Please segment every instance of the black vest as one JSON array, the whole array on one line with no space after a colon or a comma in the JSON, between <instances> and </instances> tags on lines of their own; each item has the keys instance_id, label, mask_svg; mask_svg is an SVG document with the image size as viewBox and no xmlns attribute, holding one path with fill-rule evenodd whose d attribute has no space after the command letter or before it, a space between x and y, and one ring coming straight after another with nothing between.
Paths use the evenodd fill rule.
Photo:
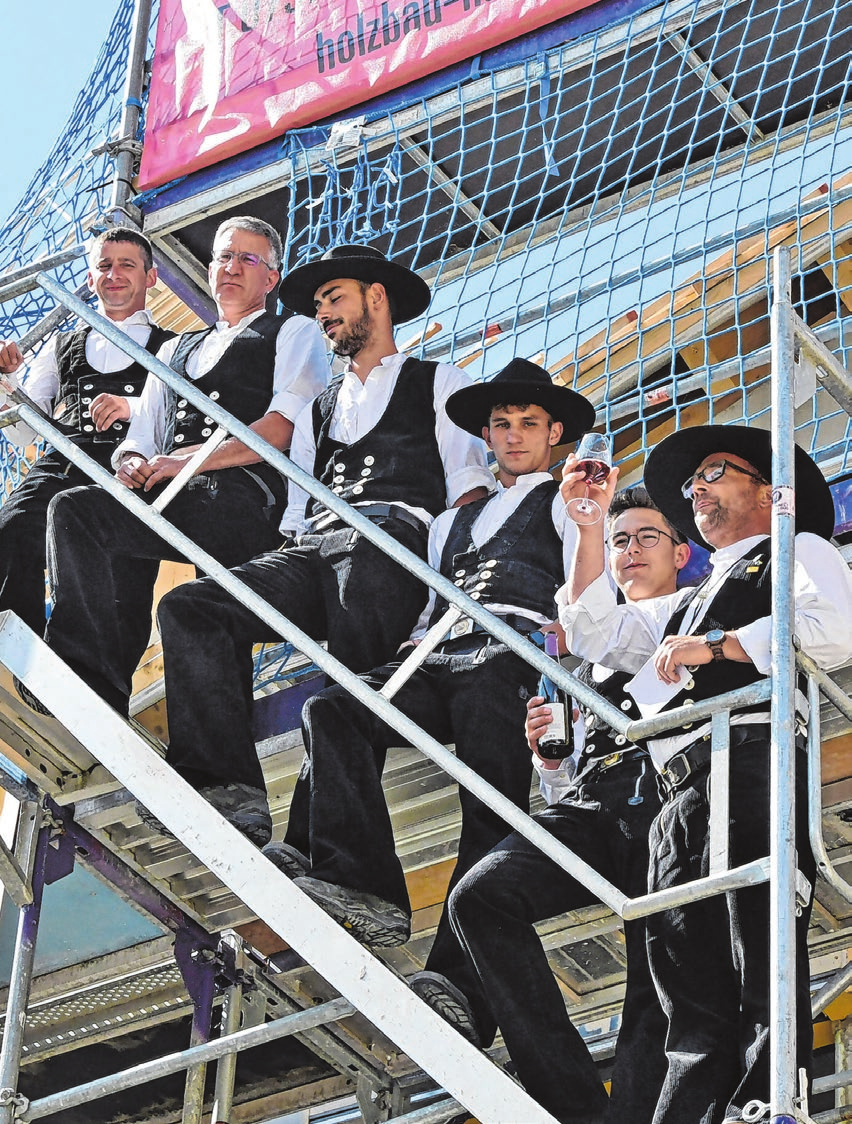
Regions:
<instances>
[{"instance_id":1,"label":"black vest","mask_svg":"<svg viewBox=\"0 0 852 1124\"><path fill-rule=\"evenodd\" d=\"M713 629L731 630L746 625L771 614L771 571L770 538L757 544L732 566L708 607L691 628L690 633L700 636ZM693 702L699 702L753 683L765 678L752 663L727 660L713 661L696 668L692 673L691 685L671 699L663 709L671 709ZM688 608L709 582L709 578L692 591L668 622L664 635L679 635ZM765 702L737 709L737 713L766 710L769 705Z\"/></svg>"},{"instance_id":2,"label":"black vest","mask_svg":"<svg viewBox=\"0 0 852 1124\"><path fill-rule=\"evenodd\" d=\"M350 445L330 439L329 432L342 380L337 378L313 403L313 424L316 452L313 475L343 499L354 504L373 501L383 503L401 502L436 515L445 510L447 503L445 472L435 433L434 383L436 363L407 358L404 362L384 413L372 429ZM311 499L307 515L314 516L326 510L318 501Z\"/></svg>"},{"instance_id":3,"label":"black vest","mask_svg":"<svg viewBox=\"0 0 852 1124\"><path fill-rule=\"evenodd\" d=\"M170 363L171 368L244 424L249 425L265 415L273 395L274 373L277 339L281 326L293 313L280 316L265 312L238 334L215 365L198 379L190 380L186 373L187 362L192 353L215 328L208 328L182 334ZM180 451L184 447L201 444L215 431L216 423L185 398L175 396L166 445L166 452ZM284 477L268 463L260 462L246 467L247 471L263 480L280 502L283 497L282 487L286 488Z\"/></svg>"},{"instance_id":4,"label":"black vest","mask_svg":"<svg viewBox=\"0 0 852 1124\"><path fill-rule=\"evenodd\" d=\"M101 446L99 460L108 460L113 448L126 436L128 423L124 421L116 422L106 433L97 433L89 411L92 400L103 392L130 398L140 396L149 372L134 359L126 368L107 374L96 371L86 359L86 341L92 329L87 326L58 337L55 350L59 381L59 386L54 413L60 412L53 424L80 445L96 442ZM173 337L174 333L153 325L145 349L154 355L165 341Z\"/></svg>"},{"instance_id":5,"label":"black vest","mask_svg":"<svg viewBox=\"0 0 852 1124\"><path fill-rule=\"evenodd\" d=\"M553 480L543 482L527 494L519 505L492 537L479 548L474 545L472 531L474 522L492 496L465 504L455 517L442 553L440 571L474 599L481 602L506 604L541 615L552 621L556 616L555 595L564 581L563 544L553 525L551 509L559 485ZM446 601L439 596L430 623L435 624L447 607Z\"/></svg>"},{"instance_id":6,"label":"black vest","mask_svg":"<svg viewBox=\"0 0 852 1124\"><path fill-rule=\"evenodd\" d=\"M619 735L589 708L580 706L585 726L585 741L576 773L577 778L595 763L615 753L633 749L638 752L645 752L643 743L630 743L623 735ZM593 665L591 661L583 661L574 673L579 680L593 689L602 697L634 720L641 719L641 712L630 694L625 691L625 684L633 678L632 672L614 671L602 682L595 681L592 673Z\"/></svg>"}]
</instances>

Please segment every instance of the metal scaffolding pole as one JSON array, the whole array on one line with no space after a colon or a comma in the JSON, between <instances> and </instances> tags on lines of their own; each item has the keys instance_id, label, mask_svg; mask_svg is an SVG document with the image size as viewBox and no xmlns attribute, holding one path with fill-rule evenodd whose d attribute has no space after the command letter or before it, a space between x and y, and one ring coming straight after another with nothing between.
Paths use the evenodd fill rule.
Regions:
<instances>
[{"instance_id":1,"label":"metal scaffolding pole","mask_svg":"<svg viewBox=\"0 0 852 1124\"><path fill-rule=\"evenodd\" d=\"M795 537L793 354L794 350L789 251L780 247L775 250L773 273L772 335L772 519L773 569L771 635L772 669L771 738L772 750L770 821L770 1045L771 1062L770 1115L775 1124L793 1124L796 1093L796 882L797 864L795 838L795 683L793 582Z\"/></svg>"},{"instance_id":2,"label":"metal scaffolding pole","mask_svg":"<svg viewBox=\"0 0 852 1124\"><path fill-rule=\"evenodd\" d=\"M6 1011L6 1018L0 1055L0 1124L13 1124L21 1109L26 1108L28 1101L17 1092L27 1008L32 980L45 877L50 829L46 826L39 828L41 815L37 802L29 801L21 805L19 820L19 840L16 849L20 866L32 879L32 900L20 910Z\"/></svg>"}]
</instances>

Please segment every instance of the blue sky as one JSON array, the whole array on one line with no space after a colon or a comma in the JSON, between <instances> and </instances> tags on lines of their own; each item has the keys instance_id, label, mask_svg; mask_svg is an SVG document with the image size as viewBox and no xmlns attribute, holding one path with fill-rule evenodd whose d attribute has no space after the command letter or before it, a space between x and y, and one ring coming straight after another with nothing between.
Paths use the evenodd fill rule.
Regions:
<instances>
[{"instance_id":1,"label":"blue sky","mask_svg":"<svg viewBox=\"0 0 852 1124\"><path fill-rule=\"evenodd\" d=\"M68 117L76 96L89 76L120 0L3 0L3 32L0 43L0 147L4 155L4 167L0 182L0 222L4 221L16 206Z\"/></svg>"}]
</instances>

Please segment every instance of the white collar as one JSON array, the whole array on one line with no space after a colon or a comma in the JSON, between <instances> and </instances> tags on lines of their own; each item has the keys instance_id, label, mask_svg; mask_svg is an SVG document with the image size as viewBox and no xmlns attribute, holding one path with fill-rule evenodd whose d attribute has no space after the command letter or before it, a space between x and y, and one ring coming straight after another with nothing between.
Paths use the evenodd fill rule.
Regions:
<instances>
[{"instance_id":1,"label":"white collar","mask_svg":"<svg viewBox=\"0 0 852 1124\"><path fill-rule=\"evenodd\" d=\"M223 319L217 320L215 324L216 331L229 331L238 332L261 316L267 311L265 307L246 315L235 325L229 325L227 321Z\"/></svg>"}]
</instances>

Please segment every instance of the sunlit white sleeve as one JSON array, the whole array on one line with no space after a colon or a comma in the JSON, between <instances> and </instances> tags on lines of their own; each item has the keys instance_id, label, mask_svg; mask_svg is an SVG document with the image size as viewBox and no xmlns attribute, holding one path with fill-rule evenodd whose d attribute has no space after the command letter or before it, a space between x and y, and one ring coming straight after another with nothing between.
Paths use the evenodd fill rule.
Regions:
<instances>
[{"instance_id":1,"label":"sunlit white sleeve","mask_svg":"<svg viewBox=\"0 0 852 1124\"><path fill-rule=\"evenodd\" d=\"M796 535L794 572L795 630L803 651L822 668L829 670L850 662L852 656L852 574L839 552L831 543L814 534L804 532ZM764 675L771 672L770 632L772 619L765 617L735 630L737 638L759 671Z\"/></svg>"}]
</instances>

